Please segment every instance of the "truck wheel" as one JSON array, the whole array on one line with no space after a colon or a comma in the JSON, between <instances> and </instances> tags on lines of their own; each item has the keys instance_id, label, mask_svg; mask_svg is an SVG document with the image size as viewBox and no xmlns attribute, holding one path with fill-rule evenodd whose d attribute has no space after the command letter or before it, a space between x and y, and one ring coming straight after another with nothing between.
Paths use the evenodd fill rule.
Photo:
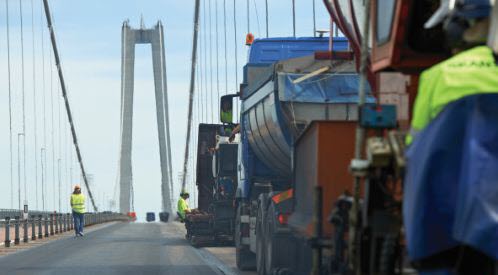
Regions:
<instances>
[{"instance_id":1,"label":"truck wheel","mask_svg":"<svg viewBox=\"0 0 498 275\"><path fill-rule=\"evenodd\" d=\"M234 236L236 251L236 263L237 267L241 270L254 270L256 267L256 263L255 254L251 252L247 246L242 244L241 227L244 226L249 226L241 224L242 206L243 205L239 204L237 211L235 223L235 229Z\"/></svg>"},{"instance_id":2,"label":"truck wheel","mask_svg":"<svg viewBox=\"0 0 498 275\"><path fill-rule=\"evenodd\" d=\"M265 254L266 246L264 226L265 220L264 222L263 215L263 205L260 204L260 206L258 209L256 233L256 261L257 271L258 275L264 275L266 274L265 263L265 259L266 255Z\"/></svg>"},{"instance_id":3,"label":"truck wheel","mask_svg":"<svg viewBox=\"0 0 498 275\"><path fill-rule=\"evenodd\" d=\"M379 267L381 275L394 275L398 274L396 271L396 264L399 257L399 248L397 235L391 233L386 236L383 242L382 247L380 258L380 267Z\"/></svg>"},{"instance_id":4,"label":"truck wheel","mask_svg":"<svg viewBox=\"0 0 498 275\"><path fill-rule=\"evenodd\" d=\"M294 252L296 248L289 235L276 233L276 213L274 205L272 203L268 209L263 225L265 229L265 244L266 248L265 255L265 275L280 274L287 274L289 269L292 269L293 252ZM282 251L286 251L286 253L282 253Z\"/></svg>"}]
</instances>

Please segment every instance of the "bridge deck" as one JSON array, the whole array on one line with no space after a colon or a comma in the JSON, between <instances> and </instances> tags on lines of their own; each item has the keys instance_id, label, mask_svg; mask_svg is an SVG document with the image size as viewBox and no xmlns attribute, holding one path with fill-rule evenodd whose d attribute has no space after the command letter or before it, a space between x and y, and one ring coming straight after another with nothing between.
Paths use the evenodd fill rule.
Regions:
<instances>
[{"instance_id":1,"label":"bridge deck","mask_svg":"<svg viewBox=\"0 0 498 275\"><path fill-rule=\"evenodd\" d=\"M184 232L181 224L171 223L116 223L98 230L91 231L81 238L72 237L58 240L41 246L9 255L0 258L0 266L4 274L145 274L240 274L234 269L233 256L233 248L220 248L198 249L192 248L184 238Z\"/></svg>"}]
</instances>

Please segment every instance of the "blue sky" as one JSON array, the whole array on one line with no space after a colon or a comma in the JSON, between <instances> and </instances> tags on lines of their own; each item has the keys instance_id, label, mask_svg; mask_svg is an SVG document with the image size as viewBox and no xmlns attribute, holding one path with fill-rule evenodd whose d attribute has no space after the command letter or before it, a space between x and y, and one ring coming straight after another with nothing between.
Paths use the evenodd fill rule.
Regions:
<instances>
[{"instance_id":1,"label":"blue sky","mask_svg":"<svg viewBox=\"0 0 498 275\"><path fill-rule=\"evenodd\" d=\"M55 28L71 103L87 171L95 176L93 190L98 200L98 204L108 206L107 200L113 197L117 174L119 138L120 85L121 57L121 24L128 18L132 27L139 27L141 14L147 27L152 27L159 19L164 23L170 121L175 186L179 186L178 175L182 165L186 130L187 98L189 84L194 0L51 0ZM31 11L31 0L21 0L23 7L24 54L25 62L26 172L27 198L31 208L36 208L36 179L41 186L40 148L45 145L47 154L45 182L49 191L46 204L48 209L54 209L53 185L58 186L57 158L61 158L62 204L67 207L66 199L71 183L79 182L75 161L70 161L70 149L69 134L65 127L65 114L61 104L61 151L58 145L58 81L53 70L55 141L54 161L52 162L49 53L48 34L46 28L42 31L41 0L34 0L35 66L35 79L33 83L33 49ZM135 205L138 214L160 210L160 175L150 45L138 45L136 54L133 159L134 163ZM6 26L6 0L0 0L0 129L0 182L2 193L7 190L7 195L0 198L0 208L10 208L9 122L8 101ZM234 91L235 87L233 0L226 0L227 13L228 67L224 67L223 0L204 0L203 7L211 5L212 35L202 36L208 31L209 13L201 10L201 37L211 37L213 65L216 65L215 28L215 5L218 5L220 95L225 93L225 68L228 72L229 92ZM17 206L17 133L22 132L22 96L19 0L9 0L13 116L14 184L14 206ZM273 37L292 36L292 0L269 0L269 34ZM247 50L244 40L247 29L246 0L235 0L237 11L237 48L239 65L237 69L240 82L243 63L246 59ZM312 0L296 0L297 36L309 36L313 35ZM250 30L257 38L265 35L265 0L250 0ZM329 19L321 0L316 0L317 29L328 29ZM35 118L37 125L38 163L38 176L35 176L35 165L34 130ZM43 146L43 98L44 94L47 143ZM42 67L42 35L44 40L45 62ZM213 86L216 87L216 68L213 67ZM45 87L42 80L43 67L45 71ZM41 208L41 196L38 194L38 208ZM59 204L55 196L55 208ZM37 107L37 116L32 115Z\"/></svg>"}]
</instances>

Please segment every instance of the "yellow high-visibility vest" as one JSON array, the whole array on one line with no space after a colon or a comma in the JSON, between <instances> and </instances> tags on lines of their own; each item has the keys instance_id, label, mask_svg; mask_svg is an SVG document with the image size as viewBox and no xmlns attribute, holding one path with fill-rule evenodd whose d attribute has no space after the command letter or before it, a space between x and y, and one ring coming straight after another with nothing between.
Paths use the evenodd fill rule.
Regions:
<instances>
[{"instance_id":1,"label":"yellow high-visibility vest","mask_svg":"<svg viewBox=\"0 0 498 275\"><path fill-rule=\"evenodd\" d=\"M498 67L493 56L492 50L486 46L478 46L458 54L451 58L428 69L421 74L418 92L414 107L410 132L407 136L406 143L411 144L414 138L450 103L470 95L490 93L498 93Z\"/></svg>"},{"instance_id":2,"label":"yellow high-visibility vest","mask_svg":"<svg viewBox=\"0 0 498 275\"><path fill-rule=\"evenodd\" d=\"M72 194L71 197L71 206L73 211L77 213L85 213L85 196L82 194Z\"/></svg>"},{"instance_id":3,"label":"yellow high-visibility vest","mask_svg":"<svg viewBox=\"0 0 498 275\"><path fill-rule=\"evenodd\" d=\"M179 201L178 199L177 209L179 214L182 219L185 219L185 212L186 210L190 211L188 204L184 198L180 197Z\"/></svg>"}]
</instances>

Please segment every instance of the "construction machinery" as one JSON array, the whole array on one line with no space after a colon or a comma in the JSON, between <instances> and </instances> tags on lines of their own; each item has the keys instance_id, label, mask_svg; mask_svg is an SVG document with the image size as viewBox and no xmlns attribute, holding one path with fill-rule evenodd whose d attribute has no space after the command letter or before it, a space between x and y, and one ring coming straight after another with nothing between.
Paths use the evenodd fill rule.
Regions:
<instances>
[{"instance_id":1,"label":"construction machinery","mask_svg":"<svg viewBox=\"0 0 498 275\"><path fill-rule=\"evenodd\" d=\"M487 171L492 171L496 165L492 158L484 166L460 160L481 155L491 156L497 153L495 146L487 146L483 136L495 135L498 117L496 111L497 95L479 95L463 98L445 107L440 116L418 135L419 142L405 148L405 137L408 131L408 123L391 123L393 116L382 104L382 90L390 84L386 77L394 73L406 80L405 85L399 85L396 93L405 99L403 108L408 110L405 122L411 119L414 102L417 95L420 72L450 57L452 53L448 43L448 38L454 39L469 26L462 20L445 21L445 16L466 12L476 16L485 13L493 1L438 1L424 0L380 1L346 1L324 0L332 19L351 42L361 73L378 94L378 102L375 107L360 107L359 132L374 135L364 139L365 134L357 136L357 147L350 168L355 179L355 190L364 187L363 192L355 192L351 199L348 221L348 265L346 270L361 274L405 274L408 263L425 274L496 274L497 250L496 235L498 224L491 216L496 216L497 200L490 200L487 194L496 188L496 177L488 177ZM491 26L488 45L492 48L496 43L493 32ZM463 153L468 144L479 144L467 154ZM442 22L428 28L428 22L436 18ZM476 208L475 204L487 204L486 208ZM473 125L480 125L479 129L467 130ZM490 22L496 22L496 18L492 16ZM469 80L461 79L462 85ZM469 130L473 137L466 136ZM435 89L427 85L426 89Z\"/></svg>"},{"instance_id":2,"label":"construction machinery","mask_svg":"<svg viewBox=\"0 0 498 275\"><path fill-rule=\"evenodd\" d=\"M237 142L230 142L228 139L226 129L231 129L231 125L211 124L199 124L199 138L197 154L197 169L196 180L198 188L198 203L199 207L186 214L185 222L187 230L187 238L193 246L212 245L224 245L233 243L233 239L235 212L233 204L237 180L236 174L237 162L237 150L238 146Z\"/></svg>"}]
</instances>

